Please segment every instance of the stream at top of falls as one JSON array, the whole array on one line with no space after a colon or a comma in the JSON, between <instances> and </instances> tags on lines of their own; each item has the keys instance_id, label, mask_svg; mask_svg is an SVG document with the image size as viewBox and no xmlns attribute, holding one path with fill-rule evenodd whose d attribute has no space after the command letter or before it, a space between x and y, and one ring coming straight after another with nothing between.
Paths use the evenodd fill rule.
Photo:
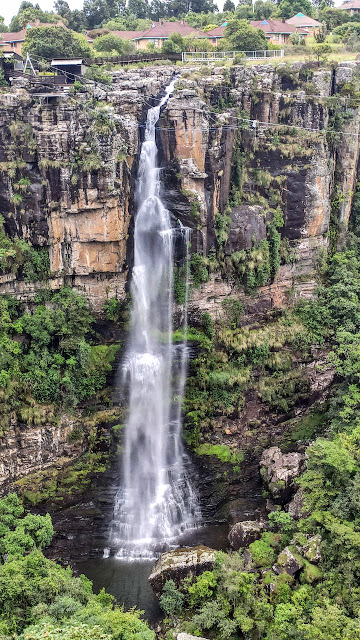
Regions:
<instances>
[{"instance_id":1,"label":"stream at top of falls","mask_svg":"<svg viewBox=\"0 0 360 640\"><path fill-rule=\"evenodd\" d=\"M176 79L166 87L165 94L159 104L148 111L144 139L141 147L135 199L136 209L134 233L134 262L131 286L132 299L131 326L129 341L119 377L128 394L128 416L125 428L124 450L121 461L122 480L115 498L114 511L109 536L109 548L104 550L104 556L111 555L123 560L154 560L160 552L176 546L179 537L184 531L194 528L200 520L199 504L187 473L187 468L190 463L183 448L181 433L182 429L181 410L186 374L188 352L186 338L190 230L177 221L173 224L169 213L161 199L160 169L157 165L156 125L163 107L172 93ZM172 335L174 248L175 238L182 243L186 268L186 301L184 306L183 341L175 346L172 342Z\"/></svg>"}]
</instances>

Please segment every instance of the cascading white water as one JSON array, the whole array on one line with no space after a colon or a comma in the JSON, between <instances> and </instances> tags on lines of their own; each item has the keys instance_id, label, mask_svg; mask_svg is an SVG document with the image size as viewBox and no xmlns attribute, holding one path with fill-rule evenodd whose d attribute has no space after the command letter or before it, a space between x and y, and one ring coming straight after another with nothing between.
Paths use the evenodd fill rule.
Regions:
<instances>
[{"instance_id":1,"label":"cascading white water","mask_svg":"<svg viewBox=\"0 0 360 640\"><path fill-rule=\"evenodd\" d=\"M170 545L182 531L193 526L198 515L198 502L187 477L184 462L186 461L181 440L181 405L186 376L187 356L186 334L188 281L188 253L189 231L183 227L172 228L170 217L160 198L160 170L157 166L157 150L155 138L155 127L160 115L161 107L165 104L174 88L175 80L169 84L159 105L148 110L144 141L141 148L136 195L137 213L135 219L134 242L134 263L131 288L133 301L130 339L123 367L124 378L129 388L129 414L126 426L123 460L123 481L115 499L114 514L110 532L110 546L119 558L135 559L154 558L157 552ZM184 312L184 341L175 348L172 343L172 328L174 239L175 233L180 234L186 248L186 300ZM173 389L173 378L177 382Z\"/></svg>"}]
</instances>

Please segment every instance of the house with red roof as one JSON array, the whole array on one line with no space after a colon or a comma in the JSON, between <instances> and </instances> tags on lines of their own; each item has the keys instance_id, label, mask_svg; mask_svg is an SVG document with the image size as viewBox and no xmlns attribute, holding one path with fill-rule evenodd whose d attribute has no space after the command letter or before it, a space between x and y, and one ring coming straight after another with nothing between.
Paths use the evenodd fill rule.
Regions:
<instances>
[{"instance_id":1,"label":"house with red roof","mask_svg":"<svg viewBox=\"0 0 360 640\"><path fill-rule=\"evenodd\" d=\"M192 27L183 21L175 22L165 21L161 20L161 21L153 23L151 27L132 38L134 41L137 49L140 50L146 49L148 44L153 43L156 48L161 48L164 41L166 41L172 34L177 33L184 37L191 35L197 38L207 38L208 34Z\"/></svg>"},{"instance_id":2,"label":"house with red roof","mask_svg":"<svg viewBox=\"0 0 360 640\"><path fill-rule=\"evenodd\" d=\"M345 0L342 5L338 7L341 11L342 10L348 11L349 15L359 14L360 10L360 0Z\"/></svg>"},{"instance_id":3,"label":"house with red roof","mask_svg":"<svg viewBox=\"0 0 360 640\"><path fill-rule=\"evenodd\" d=\"M299 33L305 37L308 33L302 30L299 30L294 26L285 21L285 19L281 20L276 20L270 18L259 21L251 21L250 24L254 27L260 29L264 32L266 39L274 44L286 44L289 40L290 36L296 33Z\"/></svg>"},{"instance_id":4,"label":"house with red roof","mask_svg":"<svg viewBox=\"0 0 360 640\"><path fill-rule=\"evenodd\" d=\"M64 28L67 28L64 23L60 20L56 22L52 23L41 23L40 20L36 20L33 22L29 22L26 27L18 32L8 33L10 32L2 33L0 35L0 47L4 48L4 49L13 51L17 54L21 55L22 51L22 46L25 40L26 34L28 30L34 27L43 27L60 26Z\"/></svg>"},{"instance_id":5,"label":"house with red roof","mask_svg":"<svg viewBox=\"0 0 360 640\"><path fill-rule=\"evenodd\" d=\"M310 32L288 23L290 21L269 19L262 20L250 22L251 26L261 29L264 33L267 40L275 44L286 44L288 41L291 35L297 32L305 36ZM215 46L224 36L225 28L227 24L226 23L207 32L208 39L209 37Z\"/></svg>"},{"instance_id":6,"label":"house with red roof","mask_svg":"<svg viewBox=\"0 0 360 640\"><path fill-rule=\"evenodd\" d=\"M290 24L296 27L297 31L301 31L301 32L305 31L310 34L311 34L317 31L321 28L322 24L316 20L299 12L293 17L286 20L287 24Z\"/></svg>"},{"instance_id":7,"label":"house with red roof","mask_svg":"<svg viewBox=\"0 0 360 640\"><path fill-rule=\"evenodd\" d=\"M213 29L206 32L207 37L211 40L212 44L214 44L214 46L217 46L220 41L224 36L224 31L227 24L227 22L226 22L221 25Z\"/></svg>"}]
</instances>

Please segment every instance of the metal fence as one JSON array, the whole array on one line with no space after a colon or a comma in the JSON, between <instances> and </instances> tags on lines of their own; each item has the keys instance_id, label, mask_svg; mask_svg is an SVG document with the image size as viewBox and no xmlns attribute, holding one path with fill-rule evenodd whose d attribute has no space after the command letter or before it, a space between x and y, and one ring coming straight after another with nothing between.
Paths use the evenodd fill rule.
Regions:
<instances>
[{"instance_id":1,"label":"metal fence","mask_svg":"<svg viewBox=\"0 0 360 640\"><path fill-rule=\"evenodd\" d=\"M282 58L284 55L284 50L269 50L247 51L225 51L203 52L182 52L182 62L208 62L234 59L238 55L243 55L245 59L261 60L271 58Z\"/></svg>"},{"instance_id":2,"label":"metal fence","mask_svg":"<svg viewBox=\"0 0 360 640\"><path fill-rule=\"evenodd\" d=\"M88 65L95 64L117 63L122 64L126 64L140 62L151 62L155 60L162 60L181 61L181 53L160 53L162 52L151 53L143 52L145 53L130 54L125 56L105 57L98 57L85 60Z\"/></svg>"}]
</instances>

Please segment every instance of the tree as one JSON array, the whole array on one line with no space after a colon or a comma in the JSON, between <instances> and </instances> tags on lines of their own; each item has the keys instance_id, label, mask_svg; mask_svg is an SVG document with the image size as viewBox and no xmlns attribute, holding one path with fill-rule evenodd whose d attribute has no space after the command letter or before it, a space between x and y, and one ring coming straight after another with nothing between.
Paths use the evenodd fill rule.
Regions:
<instances>
[{"instance_id":1,"label":"tree","mask_svg":"<svg viewBox=\"0 0 360 640\"><path fill-rule=\"evenodd\" d=\"M316 58L318 65L319 66L320 66L320 62L324 62L326 61L328 56L332 51L332 49L330 45L322 43L321 43L314 45L311 49L312 55Z\"/></svg>"},{"instance_id":2,"label":"tree","mask_svg":"<svg viewBox=\"0 0 360 640\"><path fill-rule=\"evenodd\" d=\"M299 12L311 17L313 12L312 4L310 0L282 0L273 14L274 17L281 18L289 19L290 18Z\"/></svg>"},{"instance_id":3,"label":"tree","mask_svg":"<svg viewBox=\"0 0 360 640\"><path fill-rule=\"evenodd\" d=\"M324 43L326 39L326 31L322 26L321 28L314 32L314 37L316 42L319 43Z\"/></svg>"},{"instance_id":4,"label":"tree","mask_svg":"<svg viewBox=\"0 0 360 640\"><path fill-rule=\"evenodd\" d=\"M124 13L126 6L125 0L84 0L83 10L87 20L87 24L88 28L92 29L96 27L100 27L103 23Z\"/></svg>"},{"instance_id":5,"label":"tree","mask_svg":"<svg viewBox=\"0 0 360 640\"><path fill-rule=\"evenodd\" d=\"M0 18L0 34L6 32L8 32L9 29L8 28L4 23L4 19L1 15Z\"/></svg>"},{"instance_id":6,"label":"tree","mask_svg":"<svg viewBox=\"0 0 360 640\"><path fill-rule=\"evenodd\" d=\"M195 13L214 13L218 11L218 7L217 6L213 1L214 0L191 0L190 5L190 6L188 10L189 12L190 10Z\"/></svg>"},{"instance_id":7,"label":"tree","mask_svg":"<svg viewBox=\"0 0 360 640\"><path fill-rule=\"evenodd\" d=\"M254 20L262 20L270 17L274 9L274 7L271 1L269 0L265 1L261 0L257 0L254 5Z\"/></svg>"},{"instance_id":8,"label":"tree","mask_svg":"<svg viewBox=\"0 0 360 640\"><path fill-rule=\"evenodd\" d=\"M81 57L86 58L91 56L91 48L84 36L58 26L53 26L49 27L37 27L28 30L23 47L23 52L35 57L47 60L58 57Z\"/></svg>"},{"instance_id":9,"label":"tree","mask_svg":"<svg viewBox=\"0 0 360 640\"><path fill-rule=\"evenodd\" d=\"M199 38L194 35L189 34L191 35L184 37L184 51L213 51L214 48L209 39L205 38Z\"/></svg>"},{"instance_id":10,"label":"tree","mask_svg":"<svg viewBox=\"0 0 360 640\"><path fill-rule=\"evenodd\" d=\"M268 46L265 35L262 31L251 26L244 20L239 20L235 19L230 20L225 29L225 37L228 39L234 50L244 51L265 50L269 47Z\"/></svg>"},{"instance_id":11,"label":"tree","mask_svg":"<svg viewBox=\"0 0 360 640\"><path fill-rule=\"evenodd\" d=\"M87 25L87 21L86 18L85 13L81 10L74 9L70 14L68 20L68 27L74 31L79 32L79 33L84 31Z\"/></svg>"},{"instance_id":12,"label":"tree","mask_svg":"<svg viewBox=\"0 0 360 640\"><path fill-rule=\"evenodd\" d=\"M173 580L169 580L165 582L160 600L160 605L166 615L172 618L181 611L184 601L184 596L180 590L176 588L176 586Z\"/></svg>"},{"instance_id":13,"label":"tree","mask_svg":"<svg viewBox=\"0 0 360 640\"><path fill-rule=\"evenodd\" d=\"M223 11L226 12L226 11L233 12L235 11L235 6L234 2L231 1L233 0L225 0L224 6L223 7Z\"/></svg>"},{"instance_id":14,"label":"tree","mask_svg":"<svg viewBox=\"0 0 360 640\"><path fill-rule=\"evenodd\" d=\"M34 8L32 2L31 2L27 0L23 0L23 1L20 6L18 12L12 19L10 23L9 28L10 32L16 32L20 30L21 28L19 20L19 16L22 12L25 9L30 8Z\"/></svg>"},{"instance_id":15,"label":"tree","mask_svg":"<svg viewBox=\"0 0 360 640\"><path fill-rule=\"evenodd\" d=\"M57 14L67 19L71 12L68 2L65 0L55 0L54 5L55 10Z\"/></svg>"},{"instance_id":16,"label":"tree","mask_svg":"<svg viewBox=\"0 0 360 640\"><path fill-rule=\"evenodd\" d=\"M38 5L34 6L27 2L23 2L21 6L17 15L12 20L10 24L10 31L17 31L22 29L30 22L37 20L44 23L56 23L57 21L62 19L62 16L51 12L42 11Z\"/></svg>"},{"instance_id":17,"label":"tree","mask_svg":"<svg viewBox=\"0 0 360 640\"><path fill-rule=\"evenodd\" d=\"M243 5L237 7L236 14L235 12L234 18L238 20L248 20L252 19L253 15L253 9L251 4L241 4Z\"/></svg>"},{"instance_id":18,"label":"tree","mask_svg":"<svg viewBox=\"0 0 360 640\"><path fill-rule=\"evenodd\" d=\"M114 52L115 55L125 55L134 52L135 50L134 44L130 41L126 40L114 35L109 33L99 37L95 39L94 43L93 48L96 53L107 53Z\"/></svg>"},{"instance_id":19,"label":"tree","mask_svg":"<svg viewBox=\"0 0 360 640\"><path fill-rule=\"evenodd\" d=\"M149 7L149 17L153 20L159 21L161 17L167 17L166 4L164 1L160 0L152 0Z\"/></svg>"},{"instance_id":20,"label":"tree","mask_svg":"<svg viewBox=\"0 0 360 640\"><path fill-rule=\"evenodd\" d=\"M142 19L146 19L148 15L148 3L144 0L128 0L127 10L131 13L138 18Z\"/></svg>"},{"instance_id":21,"label":"tree","mask_svg":"<svg viewBox=\"0 0 360 640\"><path fill-rule=\"evenodd\" d=\"M348 20L347 12L342 10L327 7L320 10L319 15L319 21L324 24L329 31L331 31Z\"/></svg>"},{"instance_id":22,"label":"tree","mask_svg":"<svg viewBox=\"0 0 360 640\"><path fill-rule=\"evenodd\" d=\"M183 37L179 33L175 33L170 35L169 39L164 41L162 47L162 53L180 53L186 50L186 46Z\"/></svg>"},{"instance_id":23,"label":"tree","mask_svg":"<svg viewBox=\"0 0 360 640\"><path fill-rule=\"evenodd\" d=\"M166 16L179 18L181 15L185 14L189 11L190 5L190 0L168 0L166 3Z\"/></svg>"}]
</instances>

